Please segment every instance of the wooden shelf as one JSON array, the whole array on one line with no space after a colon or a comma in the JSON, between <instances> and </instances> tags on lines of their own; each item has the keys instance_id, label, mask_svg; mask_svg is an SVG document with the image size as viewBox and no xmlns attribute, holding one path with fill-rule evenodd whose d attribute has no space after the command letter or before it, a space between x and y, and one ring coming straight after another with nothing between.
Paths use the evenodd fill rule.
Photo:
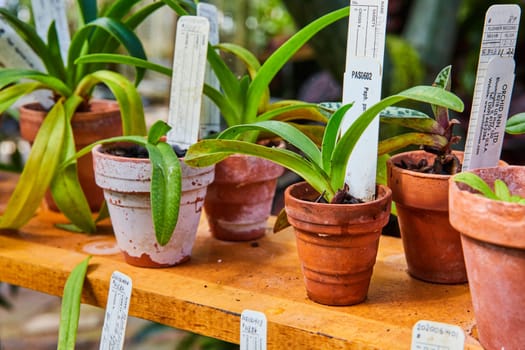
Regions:
<instances>
[{"instance_id":1,"label":"wooden shelf","mask_svg":"<svg viewBox=\"0 0 525 350\"><path fill-rule=\"evenodd\" d=\"M483 349L471 334L475 324L468 285L440 285L424 283L408 276L400 239L385 236L381 237L378 259L366 302L350 307L330 307L317 304L306 298L292 230L288 229L276 234L270 233L255 243L232 243L215 240L209 235L206 220L202 219L191 261L176 267L164 269L137 268L126 264L120 254L114 252L114 241L110 224L105 223L100 234L90 236L65 232L54 228L54 223L65 221L60 214L43 211L20 231L0 231L0 281L60 296L66 279L74 266L87 256L86 247L107 250L108 255L94 255L91 260L83 295L83 302L105 308L110 277L115 269L131 277L133 284L130 315L158 322L170 326L238 343L241 312L246 309L256 310L266 314L268 321L268 349L410 349L411 327L421 319L459 325L467 334L466 349Z\"/></svg>"}]
</instances>

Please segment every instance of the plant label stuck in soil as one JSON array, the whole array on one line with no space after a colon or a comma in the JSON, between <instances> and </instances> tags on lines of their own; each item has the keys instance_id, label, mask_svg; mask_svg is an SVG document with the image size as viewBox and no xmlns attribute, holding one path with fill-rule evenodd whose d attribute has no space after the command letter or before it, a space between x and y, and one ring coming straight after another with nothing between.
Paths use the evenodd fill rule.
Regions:
<instances>
[{"instance_id":1,"label":"plant label stuck in soil","mask_svg":"<svg viewBox=\"0 0 525 350\"><path fill-rule=\"evenodd\" d=\"M220 132L220 111L216 104L211 99L204 95L202 103L202 109L200 125L200 133L199 138L202 139L207 137L212 134ZM216 6L208 3L202 3L202 2L197 5L197 15L208 19L210 27L208 42L213 46L219 43L218 11ZM205 83L218 90L220 90L220 83L210 64L207 61L205 73Z\"/></svg>"},{"instance_id":2,"label":"plant label stuck in soil","mask_svg":"<svg viewBox=\"0 0 525 350\"><path fill-rule=\"evenodd\" d=\"M183 16L178 20L173 63L173 72L170 97L168 123L172 128L168 134L168 144L177 145L182 149L186 149L198 140L199 135L202 95L207 59L208 38L210 25L208 20L204 17L196 16Z\"/></svg>"},{"instance_id":3,"label":"plant label stuck in soil","mask_svg":"<svg viewBox=\"0 0 525 350\"><path fill-rule=\"evenodd\" d=\"M465 335L462 329L458 326L435 322L432 321L420 320L414 326L412 330L412 335L411 350L438 350L442 349L453 350L464 350Z\"/></svg>"},{"instance_id":4,"label":"plant label stuck in soil","mask_svg":"<svg viewBox=\"0 0 525 350\"><path fill-rule=\"evenodd\" d=\"M482 167L492 167L497 165L500 157L506 122L508 114L514 80L514 55L518 33L521 9L518 5L493 5L488 10L486 14L479 58L474 92L469 125L466 139L463 166L463 170L467 170Z\"/></svg>"},{"instance_id":5,"label":"plant label stuck in soil","mask_svg":"<svg viewBox=\"0 0 525 350\"><path fill-rule=\"evenodd\" d=\"M241 315L240 332L240 350L267 350L267 320L265 314L257 311L249 310L244 310Z\"/></svg>"},{"instance_id":6,"label":"plant label stuck in soil","mask_svg":"<svg viewBox=\"0 0 525 350\"><path fill-rule=\"evenodd\" d=\"M347 112L341 127L341 132L344 133L364 110L380 101L381 95L382 69L384 54L388 2L384 0L352 0L349 21L349 27L347 47L346 68L343 85L343 104L354 103L353 107ZM349 186L351 195L366 202L375 198L375 180L376 174L379 125L379 116L366 129L356 145L347 166L345 181Z\"/></svg>"},{"instance_id":7,"label":"plant label stuck in soil","mask_svg":"<svg viewBox=\"0 0 525 350\"><path fill-rule=\"evenodd\" d=\"M115 270L111 277L108 294L108 298L105 313L105 317L100 344L100 350L113 349L123 349L127 321L132 289L132 282L130 277Z\"/></svg>"},{"instance_id":8,"label":"plant label stuck in soil","mask_svg":"<svg viewBox=\"0 0 525 350\"><path fill-rule=\"evenodd\" d=\"M46 43L50 25L54 22L56 27L61 56L64 61L66 62L70 43L70 35L66 12L65 0L31 0L34 17L35 25L38 34Z\"/></svg>"}]
</instances>

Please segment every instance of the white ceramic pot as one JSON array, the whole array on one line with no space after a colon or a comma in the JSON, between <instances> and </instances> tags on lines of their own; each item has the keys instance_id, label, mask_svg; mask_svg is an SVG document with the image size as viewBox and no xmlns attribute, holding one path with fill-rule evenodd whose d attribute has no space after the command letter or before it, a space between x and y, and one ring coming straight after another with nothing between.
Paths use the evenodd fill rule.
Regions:
<instances>
[{"instance_id":1,"label":"white ceramic pot","mask_svg":"<svg viewBox=\"0 0 525 350\"><path fill-rule=\"evenodd\" d=\"M132 265L146 267L164 267L173 266L189 260L194 242L200 218L208 184L212 183L214 176L214 167L198 168L189 167L181 161L182 173L182 191L178 222L171 239L165 246L160 246L156 240L152 219L150 201L151 165L148 158L133 158L117 156L102 152L104 146L98 146L93 149L94 169L96 182L104 191L104 196L107 203L117 243L127 262Z\"/></svg>"}]
</instances>

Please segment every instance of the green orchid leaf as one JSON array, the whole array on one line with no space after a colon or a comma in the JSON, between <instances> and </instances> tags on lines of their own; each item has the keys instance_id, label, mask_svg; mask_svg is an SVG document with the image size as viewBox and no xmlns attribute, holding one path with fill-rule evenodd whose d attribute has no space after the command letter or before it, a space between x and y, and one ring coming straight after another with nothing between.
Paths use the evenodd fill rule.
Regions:
<instances>
[{"instance_id":1,"label":"green orchid leaf","mask_svg":"<svg viewBox=\"0 0 525 350\"><path fill-rule=\"evenodd\" d=\"M232 105L232 101L229 99L219 91L208 84L204 84L203 93L214 102L221 112L221 114L225 121L227 125L234 125L239 124L239 116L237 112Z\"/></svg>"},{"instance_id":2,"label":"green orchid leaf","mask_svg":"<svg viewBox=\"0 0 525 350\"><path fill-rule=\"evenodd\" d=\"M364 131L376 116L384 109L405 100L410 100L432 104L448 108L453 110L462 111L464 107L463 102L457 96L452 93L437 87L427 86L416 86L400 93L386 98L375 104L362 113L361 115L342 136L334 150L331 162L331 170L329 174L331 181L332 188L340 189L343 188L346 169L347 164L354 147Z\"/></svg>"},{"instance_id":3,"label":"green orchid leaf","mask_svg":"<svg viewBox=\"0 0 525 350\"><path fill-rule=\"evenodd\" d=\"M288 220L287 214L285 208L283 208L279 213L276 218L273 228L273 232L276 233L290 226L291 225Z\"/></svg>"},{"instance_id":4,"label":"green orchid leaf","mask_svg":"<svg viewBox=\"0 0 525 350\"><path fill-rule=\"evenodd\" d=\"M176 12L179 16L188 15L195 15L196 13L196 7L194 3L190 1L186 1L166 0L160 0L166 4ZM179 4L181 3L185 4L185 8ZM186 9L188 7L189 11Z\"/></svg>"},{"instance_id":5,"label":"green orchid leaf","mask_svg":"<svg viewBox=\"0 0 525 350\"><path fill-rule=\"evenodd\" d=\"M146 60L147 57L139 38L128 28L123 24L111 18L106 17L102 17L88 23L77 31L73 37L72 36L68 57L68 67L73 67L75 59L81 56L85 48L85 44L92 34L94 29L100 29L104 31L112 37L128 51L131 56ZM143 78L144 72L143 68L137 67L135 79L137 83ZM90 49L103 47L103 44L99 42L98 45L92 44ZM72 77L70 83L76 83L76 77ZM81 77L86 74L77 73ZM85 70L85 65L80 68ZM103 38L107 40L107 35Z\"/></svg>"},{"instance_id":6,"label":"green orchid leaf","mask_svg":"<svg viewBox=\"0 0 525 350\"><path fill-rule=\"evenodd\" d=\"M450 91L451 87L451 74L452 66L449 65L441 70L438 74L435 80L433 85L448 91ZM435 116L435 119L440 126L445 129L449 126L449 113L448 109L443 107L432 105L432 109Z\"/></svg>"},{"instance_id":7,"label":"green orchid leaf","mask_svg":"<svg viewBox=\"0 0 525 350\"><path fill-rule=\"evenodd\" d=\"M462 172L453 176L453 180L457 182L465 183L466 184L486 197L490 199L496 200L498 199L496 195L487 183L477 175L473 173L469 172Z\"/></svg>"},{"instance_id":8,"label":"green orchid leaf","mask_svg":"<svg viewBox=\"0 0 525 350\"><path fill-rule=\"evenodd\" d=\"M50 185L51 192L54 200L57 206L60 210L72 223L76 227L83 232L92 233L96 231L96 226L91 214L91 210L83 191L79 181L76 161L63 169L57 172ZM63 146L60 153L60 163L75 155L75 142L70 121L74 114L77 107L82 101L81 97L75 96L66 101L65 108L66 120L67 120Z\"/></svg>"},{"instance_id":9,"label":"green orchid leaf","mask_svg":"<svg viewBox=\"0 0 525 350\"><path fill-rule=\"evenodd\" d=\"M448 141L446 137L439 135L413 132L403 134L394 136L380 141L378 145L378 155L383 155L393 152L411 145L420 145L433 147L441 149L447 145Z\"/></svg>"},{"instance_id":10,"label":"green orchid leaf","mask_svg":"<svg viewBox=\"0 0 525 350\"><path fill-rule=\"evenodd\" d=\"M321 162L321 154L316 144L302 133L296 128L290 124L278 121L270 120L250 124L238 125L227 129L218 135L216 139L233 139L245 132L257 130L260 131L266 131L276 135L298 148L303 153L305 157L309 159L314 163L320 166Z\"/></svg>"},{"instance_id":11,"label":"green orchid leaf","mask_svg":"<svg viewBox=\"0 0 525 350\"><path fill-rule=\"evenodd\" d=\"M512 196L509 189L505 183L505 182L499 179L496 179L494 183L494 192L495 194L500 200L510 202Z\"/></svg>"},{"instance_id":12,"label":"green orchid leaf","mask_svg":"<svg viewBox=\"0 0 525 350\"><path fill-rule=\"evenodd\" d=\"M343 119L346 113L354 104L348 104L343 106L335 112L329 120L326 126L321 148L322 156L322 167L326 173L330 174L329 173L334 150L336 146L339 136L340 126Z\"/></svg>"},{"instance_id":13,"label":"green orchid leaf","mask_svg":"<svg viewBox=\"0 0 525 350\"><path fill-rule=\"evenodd\" d=\"M95 0L77 0L77 2L80 12L80 16L81 24L83 25L90 22L94 20L98 17L98 12L97 1Z\"/></svg>"},{"instance_id":14,"label":"green orchid leaf","mask_svg":"<svg viewBox=\"0 0 525 350\"><path fill-rule=\"evenodd\" d=\"M159 120L152 125L148 134L148 143L150 143L156 145L159 141L161 137L166 135L171 128L168 124L163 121Z\"/></svg>"},{"instance_id":15,"label":"green orchid leaf","mask_svg":"<svg viewBox=\"0 0 525 350\"><path fill-rule=\"evenodd\" d=\"M19 83L0 90L0 113L4 112L8 109L20 98L27 95L34 91L45 87L44 85L38 82L29 82L25 83Z\"/></svg>"},{"instance_id":16,"label":"green orchid leaf","mask_svg":"<svg viewBox=\"0 0 525 350\"><path fill-rule=\"evenodd\" d=\"M0 70L0 88L4 88L8 85L19 82L22 80L31 80L36 81L41 83L42 88L46 88L54 91L62 96L68 97L72 94L72 90L63 82L59 79L41 72L34 70L21 69L13 68L8 68Z\"/></svg>"},{"instance_id":17,"label":"green orchid leaf","mask_svg":"<svg viewBox=\"0 0 525 350\"><path fill-rule=\"evenodd\" d=\"M64 68L64 63L62 57L60 43L58 38L58 34L56 28L55 22L53 21L50 26L48 31L47 40L49 52L55 62L56 67L60 74L60 75L56 77L65 81L67 76Z\"/></svg>"},{"instance_id":18,"label":"green orchid leaf","mask_svg":"<svg viewBox=\"0 0 525 350\"><path fill-rule=\"evenodd\" d=\"M88 256L72 270L65 284L62 299L60 322L57 350L67 350L75 348L76 339L79 320L82 291L89 263L91 256Z\"/></svg>"},{"instance_id":19,"label":"green orchid leaf","mask_svg":"<svg viewBox=\"0 0 525 350\"><path fill-rule=\"evenodd\" d=\"M58 101L50 111L44 120L38 132L19 180L9 200L6 208L0 220L0 228L8 228L17 229L27 223L31 218L39 207L47 189L55 175L60 158L66 131L66 125L67 121L62 100Z\"/></svg>"},{"instance_id":20,"label":"green orchid leaf","mask_svg":"<svg viewBox=\"0 0 525 350\"><path fill-rule=\"evenodd\" d=\"M178 220L179 207L181 196L181 186L182 179L180 162L171 146L166 143L161 142L156 145L148 144L147 148L152 167L151 192L151 199L152 215L157 242L162 246L166 245L170 240Z\"/></svg>"},{"instance_id":21,"label":"green orchid leaf","mask_svg":"<svg viewBox=\"0 0 525 350\"><path fill-rule=\"evenodd\" d=\"M170 68L142 59L125 55L106 53L101 54L87 54L82 56L75 60L75 64L100 63L110 63L123 64L136 67L139 67L157 72L167 76L171 77L173 72Z\"/></svg>"},{"instance_id":22,"label":"green orchid leaf","mask_svg":"<svg viewBox=\"0 0 525 350\"><path fill-rule=\"evenodd\" d=\"M111 18L120 19L127 15L134 6L142 0L115 0L108 4L99 15L99 17L107 17Z\"/></svg>"},{"instance_id":23,"label":"green orchid leaf","mask_svg":"<svg viewBox=\"0 0 525 350\"><path fill-rule=\"evenodd\" d=\"M307 160L296 153L285 149L267 147L249 142L233 140L228 140L210 139L208 140L202 140L190 147L187 152L184 160L189 166L202 167L212 165L227 157L228 155L236 153L249 155L270 160L287 168L294 172L306 180L320 193L324 192L330 199L335 193L331 187L326 175L322 169L316 164Z\"/></svg>"},{"instance_id":24,"label":"green orchid leaf","mask_svg":"<svg viewBox=\"0 0 525 350\"><path fill-rule=\"evenodd\" d=\"M121 75L112 71L102 70L93 73L85 77L79 84L75 93L81 96L85 94L93 88L96 84L101 83L105 84L111 91L116 98L118 102L121 112L123 131L124 135L147 135L146 129L143 105L141 97L131 82Z\"/></svg>"},{"instance_id":25,"label":"green orchid leaf","mask_svg":"<svg viewBox=\"0 0 525 350\"><path fill-rule=\"evenodd\" d=\"M428 115L420 111L412 109L394 106L390 106L381 111L380 116L382 118L430 118Z\"/></svg>"},{"instance_id":26,"label":"green orchid leaf","mask_svg":"<svg viewBox=\"0 0 525 350\"><path fill-rule=\"evenodd\" d=\"M422 132L443 135L445 134L445 129L435 120L427 116L387 116L381 114L380 118L380 122L387 124L396 125L420 131Z\"/></svg>"},{"instance_id":27,"label":"green orchid leaf","mask_svg":"<svg viewBox=\"0 0 525 350\"><path fill-rule=\"evenodd\" d=\"M8 23L33 50L37 56L41 59L48 72L52 75L56 76L60 76L60 72L57 71L56 62L53 56L50 52L47 46L32 26L24 22L19 19L5 8L0 8L0 14Z\"/></svg>"},{"instance_id":28,"label":"green orchid leaf","mask_svg":"<svg viewBox=\"0 0 525 350\"><path fill-rule=\"evenodd\" d=\"M152 14L161 7L165 6L165 2L159 1L161 2L154 2L143 7L139 9L135 12L130 15L124 22L127 27L133 30L139 26L142 23ZM115 18L121 18L120 16ZM123 0L126 1L128 0Z\"/></svg>"},{"instance_id":29,"label":"green orchid leaf","mask_svg":"<svg viewBox=\"0 0 525 350\"><path fill-rule=\"evenodd\" d=\"M245 109L246 116L244 117L247 122L253 122L257 114L257 109L265 92L271 81L289 59L312 37L322 29L342 18L348 17L349 13L349 6L338 10L334 11L315 20L300 30L292 37L275 51L266 61L261 67L253 80L247 95L247 105Z\"/></svg>"},{"instance_id":30,"label":"green orchid leaf","mask_svg":"<svg viewBox=\"0 0 525 350\"><path fill-rule=\"evenodd\" d=\"M525 132L525 113L520 113L510 117L507 121L506 127L505 131L510 134L524 134Z\"/></svg>"},{"instance_id":31,"label":"green orchid leaf","mask_svg":"<svg viewBox=\"0 0 525 350\"><path fill-rule=\"evenodd\" d=\"M246 67L248 71L250 78L253 79L260 68L261 67L260 63L255 55L251 52L242 46L231 43L221 43L215 46L225 52L230 53L234 55L242 61Z\"/></svg>"},{"instance_id":32,"label":"green orchid leaf","mask_svg":"<svg viewBox=\"0 0 525 350\"><path fill-rule=\"evenodd\" d=\"M209 45L207 52L207 60L218 79L222 90L227 100L231 100L230 104L235 112L235 123L228 124L229 127L241 123L241 117L243 101L239 83L236 77L214 49Z\"/></svg>"},{"instance_id":33,"label":"green orchid leaf","mask_svg":"<svg viewBox=\"0 0 525 350\"><path fill-rule=\"evenodd\" d=\"M321 147L323 138L324 136L325 126L323 125L300 124L298 124L300 123L286 122L289 124L297 128L298 129L311 140L319 147Z\"/></svg>"},{"instance_id":34,"label":"green orchid leaf","mask_svg":"<svg viewBox=\"0 0 525 350\"><path fill-rule=\"evenodd\" d=\"M268 105L267 111L257 116L257 121L261 121L273 119L274 120L285 121L300 120L323 123L327 122L329 119L319 112L319 105L314 103L307 103L299 101L283 101Z\"/></svg>"}]
</instances>

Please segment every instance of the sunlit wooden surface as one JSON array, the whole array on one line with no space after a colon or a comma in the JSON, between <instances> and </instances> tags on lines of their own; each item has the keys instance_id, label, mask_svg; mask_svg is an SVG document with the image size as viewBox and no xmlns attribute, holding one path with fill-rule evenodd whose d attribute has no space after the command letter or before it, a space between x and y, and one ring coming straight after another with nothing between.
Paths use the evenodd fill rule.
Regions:
<instances>
[{"instance_id":1,"label":"sunlit wooden surface","mask_svg":"<svg viewBox=\"0 0 525 350\"><path fill-rule=\"evenodd\" d=\"M94 255L91 260L83 296L83 302L102 307L106 305L108 282L113 271L117 270L130 276L134 282L130 310L131 315L232 342L239 342L240 313L245 309L257 310L266 314L268 321L268 349L410 349L411 327L419 320L424 319L458 325L467 333L466 349L482 349L472 334L475 325L468 285L438 285L421 282L408 276L400 239L383 236L367 301L359 305L348 307L328 307L311 302L306 296L296 252L293 231L288 229L276 234L270 233L255 243L231 243L218 241L209 236L206 220L202 219L191 260L183 265L165 269L153 269L137 268L126 264L120 254L115 252L111 226L107 221L99 234L90 236L65 232L54 228L54 223L65 221L61 215L43 211L20 231L0 231L0 281L6 282L54 295L61 295L64 283L73 267L88 255L85 249L110 255Z\"/></svg>"}]
</instances>

